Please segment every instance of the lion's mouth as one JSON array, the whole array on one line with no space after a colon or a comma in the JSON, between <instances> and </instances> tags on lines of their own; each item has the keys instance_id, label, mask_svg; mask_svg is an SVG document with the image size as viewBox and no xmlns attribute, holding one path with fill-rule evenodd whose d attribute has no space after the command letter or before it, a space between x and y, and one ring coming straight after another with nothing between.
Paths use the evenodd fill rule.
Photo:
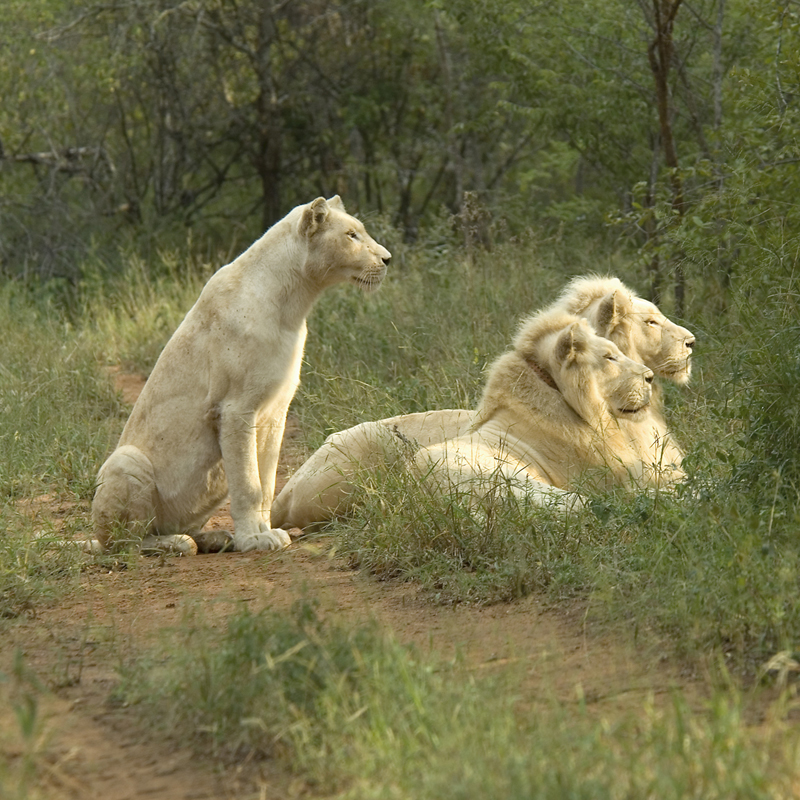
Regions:
<instances>
[{"instance_id":1,"label":"lion's mouth","mask_svg":"<svg viewBox=\"0 0 800 800\"><path fill-rule=\"evenodd\" d=\"M673 379L679 376L689 375L691 368L691 360L687 359L683 365L670 367L663 370L663 377Z\"/></svg>"},{"instance_id":2,"label":"lion's mouth","mask_svg":"<svg viewBox=\"0 0 800 800\"><path fill-rule=\"evenodd\" d=\"M646 403L634 408L620 408L620 414L628 416L634 416L648 409L650 403Z\"/></svg>"},{"instance_id":3,"label":"lion's mouth","mask_svg":"<svg viewBox=\"0 0 800 800\"><path fill-rule=\"evenodd\" d=\"M354 276L351 281L364 291L367 292L372 292L377 290L383 282L383 276L368 277L358 276Z\"/></svg>"}]
</instances>

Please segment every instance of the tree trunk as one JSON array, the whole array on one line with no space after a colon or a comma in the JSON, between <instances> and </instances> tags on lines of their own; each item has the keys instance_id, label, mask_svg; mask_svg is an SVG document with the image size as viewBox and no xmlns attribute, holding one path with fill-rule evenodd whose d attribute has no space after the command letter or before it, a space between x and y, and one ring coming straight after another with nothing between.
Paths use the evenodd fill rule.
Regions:
<instances>
[{"instance_id":1,"label":"tree trunk","mask_svg":"<svg viewBox=\"0 0 800 800\"><path fill-rule=\"evenodd\" d=\"M652 155L650 173L646 195L643 200L643 204L647 211L644 227L647 243L652 249L652 255L648 268L650 279L650 301L659 306L662 301L662 291L663 277L661 267L661 261L658 243L659 233L655 209L656 201L656 188L659 164L660 138L656 132L652 137Z\"/></svg>"},{"instance_id":2,"label":"tree trunk","mask_svg":"<svg viewBox=\"0 0 800 800\"><path fill-rule=\"evenodd\" d=\"M674 21L683 0L653 0L654 24L655 36L648 49L648 57L655 84L661 143L665 162L670 171L670 182L672 194L672 209L678 221L683 218L685 211L685 202L682 181L679 170L679 164L672 126L670 102L669 75L674 49L673 35ZM680 316L683 312L685 304L685 278L682 266L676 263L675 278L675 295L676 313Z\"/></svg>"},{"instance_id":3,"label":"tree trunk","mask_svg":"<svg viewBox=\"0 0 800 800\"><path fill-rule=\"evenodd\" d=\"M256 169L260 177L262 193L262 222L264 231L283 216L281 203L282 116L275 79L273 74L272 53L272 46L275 36L275 24L270 12L263 10L259 18L259 39L257 44L255 68L259 87L259 94L256 102L257 126Z\"/></svg>"}]
</instances>

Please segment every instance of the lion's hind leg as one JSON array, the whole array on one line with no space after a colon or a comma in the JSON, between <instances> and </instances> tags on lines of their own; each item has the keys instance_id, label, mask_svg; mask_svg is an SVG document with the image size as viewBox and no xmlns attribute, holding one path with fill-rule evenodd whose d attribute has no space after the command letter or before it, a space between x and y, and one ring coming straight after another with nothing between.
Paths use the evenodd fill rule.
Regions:
<instances>
[{"instance_id":1,"label":"lion's hind leg","mask_svg":"<svg viewBox=\"0 0 800 800\"><path fill-rule=\"evenodd\" d=\"M272 507L272 523L285 529L298 528L310 532L333 518L350 512L356 503L359 476L367 472L372 472L397 460L400 454L398 434L381 421L370 421L330 435L323 444L292 476L274 501Z\"/></svg>"},{"instance_id":2,"label":"lion's hind leg","mask_svg":"<svg viewBox=\"0 0 800 800\"><path fill-rule=\"evenodd\" d=\"M87 552L101 552L119 547L128 541L140 543L152 533L156 514L157 491L153 467L149 458L136 446L126 445L115 450L102 466L98 474L96 491L92 505L92 516L95 538L83 544Z\"/></svg>"}]
</instances>

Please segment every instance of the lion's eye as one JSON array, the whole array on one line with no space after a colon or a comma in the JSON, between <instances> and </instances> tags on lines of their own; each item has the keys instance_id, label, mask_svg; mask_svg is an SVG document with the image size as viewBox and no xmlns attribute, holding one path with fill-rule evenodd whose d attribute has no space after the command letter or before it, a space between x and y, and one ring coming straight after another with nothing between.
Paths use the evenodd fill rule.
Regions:
<instances>
[{"instance_id":1,"label":"lion's eye","mask_svg":"<svg viewBox=\"0 0 800 800\"><path fill-rule=\"evenodd\" d=\"M358 240L359 238L358 233L354 231L349 231L347 235L352 239L354 240Z\"/></svg>"},{"instance_id":2,"label":"lion's eye","mask_svg":"<svg viewBox=\"0 0 800 800\"><path fill-rule=\"evenodd\" d=\"M655 319L648 319L646 323L647 325L652 326L658 327L660 323Z\"/></svg>"},{"instance_id":3,"label":"lion's eye","mask_svg":"<svg viewBox=\"0 0 800 800\"><path fill-rule=\"evenodd\" d=\"M617 356L613 354L606 354L605 356L606 360L613 362L617 362L618 360Z\"/></svg>"}]
</instances>

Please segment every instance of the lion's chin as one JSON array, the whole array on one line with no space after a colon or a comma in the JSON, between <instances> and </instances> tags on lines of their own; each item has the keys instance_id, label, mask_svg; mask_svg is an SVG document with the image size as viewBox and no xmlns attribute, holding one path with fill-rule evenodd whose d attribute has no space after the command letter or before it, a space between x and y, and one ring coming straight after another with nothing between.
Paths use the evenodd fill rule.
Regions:
<instances>
[{"instance_id":1,"label":"lion's chin","mask_svg":"<svg viewBox=\"0 0 800 800\"><path fill-rule=\"evenodd\" d=\"M680 385L684 385L689 382L691 371L691 362L687 361L685 365L671 370L665 371L663 377L673 381Z\"/></svg>"}]
</instances>

